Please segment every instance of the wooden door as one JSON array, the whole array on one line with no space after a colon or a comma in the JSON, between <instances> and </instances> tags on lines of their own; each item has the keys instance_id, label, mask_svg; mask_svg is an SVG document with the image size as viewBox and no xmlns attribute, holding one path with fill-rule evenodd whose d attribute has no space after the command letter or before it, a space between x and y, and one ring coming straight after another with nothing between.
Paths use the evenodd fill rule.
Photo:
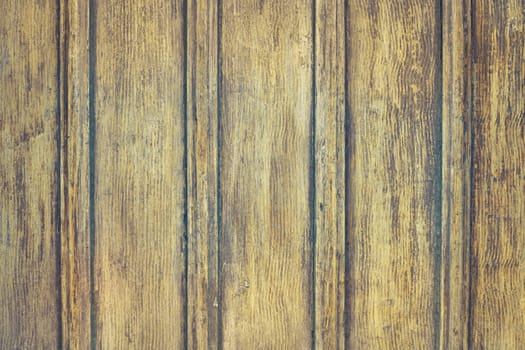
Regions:
<instances>
[{"instance_id":1,"label":"wooden door","mask_svg":"<svg viewBox=\"0 0 525 350\"><path fill-rule=\"evenodd\" d=\"M323 0L176 0L60 0L54 1L0 0L0 239L0 349L409 349L520 349L525 342L525 7L523 1Z\"/></svg>"}]
</instances>

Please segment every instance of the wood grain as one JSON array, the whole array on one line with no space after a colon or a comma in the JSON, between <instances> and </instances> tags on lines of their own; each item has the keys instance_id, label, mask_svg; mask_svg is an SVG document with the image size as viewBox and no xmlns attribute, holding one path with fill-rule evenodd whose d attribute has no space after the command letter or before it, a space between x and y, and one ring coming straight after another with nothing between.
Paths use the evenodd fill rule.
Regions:
<instances>
[{"instance_id":1,"label":"wood grain","mask_svg":"<svg viewBox=\"0 0 525 350\"><path fill-rule=\"evenodd\" d=\"M89 2L78 0L67 1L63 0L60 4L59 20L60 24L60 122L61 137L60 164L61 252L61 287L62 327L63 331L61 344L63 349L89 349L91 344L91 323L90 218L89 207L90 203L89 126Z\"/></svg>"},{"instance_id":2,"label":"wood grain","mask_svg":"<svg viewBox=\"0 0 525 350\"><path fill-rule=\"evenodd\" d=\"M401 1L155 0L65 0L42 2L3 0L0 5L0 67L0 348L128 349L345 349L519 349L525 342L525 206L523 202L525 191L525 3L521 0Z\"/></svg>"},{"instance_id":3,"label":"wood grain","mask_svg":"<svg viewBox=\"0 0 525 350\"><path fill-rule=\"evenodd\" d=\"M2 281L0 285L0 349L58 348L61 336L59 282L59 254L58 161L58 72L57 11L56 2L39 2L14 0L0 2L0 105L0 274Z\"/></svg>"},{"instance_id":4,"label":"wood grain","mask_svg":"<svg viewBox=\"0 0 525 350\"><path fill-rule=\"evenodd\" d=\"M470 0L460 2L447 0L443 2L442 24L443 28L443 69L442 146L443 154L442 217L442 249L440 335L440 349L468 349L468 335L470 291L470 255L471 215L472 115L471 111L472 93L472 32Z\"/></svg>"},{"instance_id":5,"label":"wood grain","mask_svg":"<svg viewBox=\"0 0 525 350\"><path fill-rule=\"evenodd\" d=\"M127 2L115 1L97 1L94 6L95 16L95 67L95 123L94 128L95 254L96 348L154 349L183 348L185 343L186 323L185 297L186 293L185 258L185 137L184 76L185 64L184 13L181 1L156 0Z\"/></svg>"},{"instance_id":6,"label":"wood grain","mask_svg":"<svg viewBox=\"0 0 525 350\"><path fill-rule=\"evenodd\" d=\"M353 0L348 2L347 23L347 71L348 115L347 196L348 250L347 281L348 333L346 347L364 349L435 348L437 340L439 313L440 264L436 256L440 255L440 196L441 169L440 146L440 68L439 5L437 1L381 1L373 2Z\"/></svg>"},{"instance_id":7,"label":"wood grain","mask_svg":"<svg viewBox=\"0 0 525 350\"><path fill-rule=\"evenodd\" d=\"M326 1L316 0L315 5L315 57L315 194L315 286L315 349L339 349L344 347L345 239L345 129L345 41L344 22L345 10L343 1Z\"/></svg>"},{"instance_id":8,"label":"wood grain","mask_svg":"<svg viewBox=\"0 0 525 350\"><path fill-rule=\"evenodd\" d=\"M519 349L525 342L525 231L525 206L524 202L525 186L525 107L524 103L525 91L525 3L516 0L500 1L475 1L474 48L474 124L473 215L472 277L471 346L475 349Z\"/></svg>"},{"instance_id":9,"label":"wood grain","mask_svg":"<svg viewBox=\"0 0 525 350\"><path fill-rule=\"evenodd\" d=\"M217 210L218 186L218 135L217 131L218 115L217 82L218 74L218 12L217 1L188 1L188 20L187 35L188 51L187 96L188 114L187 118L188 146L188 297L188 349L218 349L219 332L218 241Z\"/></svg>"},{"instance_id":10,"label":"wood grain","mask_svg":"<svg viewBox=\"0 0 525 350\"><path fill-rule=\"evenodd\" d=\"M222 346L226 349L267 348L304 349L311 347L312 313L312 221L311 208L313 180L310 171L314 165L311 158L312 148L312 4L307 1L294 2L225 0L221 2L220 45L220 115L219 119L220 155L219 197L220 255Z\"/></svg>"}]
</instances>

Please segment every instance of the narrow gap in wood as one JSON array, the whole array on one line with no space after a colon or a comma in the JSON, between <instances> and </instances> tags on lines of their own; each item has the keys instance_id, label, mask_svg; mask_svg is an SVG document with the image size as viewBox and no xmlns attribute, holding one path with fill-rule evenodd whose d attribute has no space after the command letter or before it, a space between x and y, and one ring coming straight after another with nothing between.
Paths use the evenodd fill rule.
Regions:
<instances>
[{"instance_id":1,"label":"narrow gap in wood","mask_svg":"<svg viewBox=\"0 0 525 350\"><path fill-rule=\"evenodd\" d=\"M438 343L438 348L442 349L447 346L449 337L450 311L450 283L451 271L450 266L451 262L451 253L450 249L451 239L451 215L450 211L451 205L451 187L450 183L451 179L450 170L451 165L450 154L452 147L452 126L447 121L446 125L447 131L444 126L442 133L442 154L443 152L442 163L446 162L442 170L443 177L442 198L441 208L446 204L446 209L441 210L447 216L441 220L446 221L442 226L442 240L444 240L441 247L442 261L442 276L441 295L442 301L440 313L446 313L440 317L444 318L438 330L440 334L440 343ZM450 15L445 16L444 4L442 0L441 25L441 30L442 36L441 45L442 51L441 60L442 84L441 88L442 100L442 110L447 110L447 116L449 116L452 110L450 103L446 107L444 104L445 84L451 84L451 74L445 74L445 54L450 68L453 64L453 54L444 48L445 43L444 35L447 35L447 42L450 42L451 38L452 19ZM451 101L450 88L447 92L446 101ZM442 120L444 117L442 112Z\"/></svg>"},{"instance_id":2,"label":"narrow gap in wood","mask_svg":"<svg viewBox=\"0 0 525 350\"><path fill-rule=\"evenodd\" d=\"M62 25L67 26L67 3L64 3L64 9L61 0L56 0L56 7L57 54L57 100L56 131L56 145L57 159L55 165L56 193L56 213L56 240L55 244L56 254L56 279L58 328L57 333L57 346L61 350L64 339L63 333L64 325L62 297L63 293L62 288L63 277L62 276L62 211L64 207L62 204L62 190L64 187L64 197L67 201L67 185L62 176L62 170L67 171L67 165L62 167L62 160L67 161L67 145L62 145L62 127L61 127L63 120L67 130L67 99L68 95L67 78L67 40L68 32L65 26L62 32ZM67 178L67 173L63 175ZM65 151L63 156L62 150Z\"/></svg>"},{"instance_id":3,"label":"narrow gap in wood","mask_svg":"<svg viewBox=\"0 0 525 350\"><path fill-rule=\"evenodd\" d=\"M350 339L350 304L347 297L349 288L348 283L349 279L350 255L349 242L350 238L349 227L349 209L350 205L349 186L349 179L351 175L349 170L350 158L349 136L350 116L348 89L349 82L348 81L349 40L348 27L349 5L349 0L344 0L344 34L343 38L344 42L344 123L344 152L345 170L344 183L345 187L344 192L344 211L345 215L344 220L344 274L345 278L344 289L344 322L344 342L343 347L349 349Z\"/></svg>"},{"instance_id":4,"label":"narrow gap in wood","mask_svg":"<svg viewBox=\"0 0 525 350\"><path fill-rule=\"evenodd\" d=\"M184 243L183 250L184 258L183 287L183 298L182 302L183 314L183 344L185 349L188 349L189 316L188 307L188 276L189 272L188 259L188 236L189 232L188 217L188 206L189 202L188 197L189 194L188 189L189 184L188 165L188 95L187 91L188 85L188 57L189 53L188 48L188 0L183 0L182 7L183 17L182 22L183 54L182 58L183 62L183 67L182 71L183 77L182 91L183 111L183 172L184 172L183 209L184 233L183 238Z\"/></svg>"},{"instance_id":5,"label":"narrow gap in wood","mask_svg":"<svg viewBox=\"0 0 525 350\"><path fill-rule=\"evenodd\" d=\"M436 227L435 231L436 239L436 243L434 249L435 263L434 270L434 289L433 293L434 305L434 324L435 328L434 339L434 346L437 350L442 342L441 331L442 318L441 311L443 306L441 296L442 288L444 288L442 281L442 263L448 264L447 258L443 259L442 253L443 243L443 205L444 201L443 194L443 177L446 170L443 166L444 137L443 132L443 85L445 81L443 74L443 70L444 66L443 61L443 0L438 0L436 4L436 17L438 41L437 45L438 55L438 70L436 79L437 103L437 107L438 111L436 117L438 117L436 135L437 135L436 156L436 169L434 178L436 183L436 194L438 198L434 199L437 203L436 208ZM447 238L449 236L447 230Z\"/></svg>"},{"instance_id":6,"label":"narrow gap in wood","mask_svg":"<svg viewBox=\"0 0 525 350\"><path fill-rule=\"evenodd\" d=\"M97 326L95 282L95 220L95 162L95 142L96 138L95 131L95 105L96 73L95 69L96 61L96 7L95 0L89 0L89 34L88 43L89 57L89 66L88 70L89 80L88 106L89 122L88 140L89 156L89 218L90 252L89 256L90 260L90 317L91 339L91 349L95 350L97 346Z\"/></svg>"},{"instance_id":7,"label":"narrow gap in wood","mask_svg":"<svg viewBox=\"0 0 525 350\"><path fill-rule=\"evenodd\" d=\"M473 296L473 256L473 243L474 239L473 235L474 211L474 165L475 143L474 110L475 112L475 85L476 79L474 63L475 63L475 54L477 45L475 31L476 26L475 19L476 13L475 0L465 0L465 4L470 1L469 13L465 14L465 18L469 21L468 26L468 31L469 47L466 49L469 54L470 65L469 70L469 81L466 81L469 85L470 94L468 102L469 117L470 147L469 182L469 210L468 255L468 312L467 341L468 350L472 348L473 340L472 336L473 318L473 306L472 302Z\"/></svg>"},{"instance_id":8,"label":"narrow gap in wood","mask_svg":"<svg viewBox=\"0 0 525 350\"><path fill-rule=\"evenodd\" d=\"M222 318L223 304L222 300L223 294L224 282L222 279L222 259L221 255L222 225L222 207L221 184L221 111L222 89L222 56L221 52L222 22L222 0L217 0L217 53L216 51L217 59L217 122L216 157L217 199L216 209L217 227L217 238L216 242L217 252L217 262L216 271L218 288L217 289L218 298L217 335L217 348L221 350L223 341L223 322Z\"/></svg>"},{"instance_id":9,"label":"narrow gap in wood","mask_svg":"<svg viewBox=\"0 0 525 350\"><path fill-rule=\"evenodd\" d=\"M316 97L316 81L317 75L316 66L317 62L316 47L316 0L312 0L311 6L312 40L311 94L310 149L310 169L309 180L310 184L309 188L310 236L311 245L310 260L311 265L310 280L310 297L311 319L311 348L315 350L316 344L316 245L317 236L316 227L316 205L317 201L316 186Z\"/></svg>"}]
</instances>

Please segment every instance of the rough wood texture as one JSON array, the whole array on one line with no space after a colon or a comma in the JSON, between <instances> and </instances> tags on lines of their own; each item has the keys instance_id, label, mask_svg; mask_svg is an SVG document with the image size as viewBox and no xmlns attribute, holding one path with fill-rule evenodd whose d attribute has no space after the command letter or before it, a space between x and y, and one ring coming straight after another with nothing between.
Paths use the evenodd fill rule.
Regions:
<instances>
[{"instance_id":1,"label":"rough wood texture","mask_svg":"<svg viewBox=\"0 0 525 350\"><path fill-rule=\"evenodd\" d=\"M63 0L47 2L0 0L0 233L0 348L129 349L311 349L518 349L525 343L525 174L525 3L520 0L397 0L305 0L289 1L267 0Z\"/></svg>"},{"instance_id":2,"label":"rough wood texture","mask_svg":"<svg viewBox=\"0 0 525 350\"><path fill-rule=\"evenodd\" d=\"M88 349L91 343L91 309L90 260L89 171L89 64L89 2L80 0L68 1L62 0L60 4L60 95L61 151L60 155L61 165L60 183L61 193L61 270L62 324L63 333L62 342L62 349Z\"/></svg>"},{"instance_id":3,"label":"rough wood texture","mask_svg":"<svg viewBox=\"0 0 525 350\"><path fill-rule=\"evenodd\" d=\"M525 168L525 54L524 50L525 34L525 4L519 0L499 1L475 1L474 82L474 119L473 234L472 284L471 345L473 349L519 349L525 344Z\"/></svg>"},{"instance_id":4,"label":"rough wood texture","mask_svg":"<svg viewBox=\"0 0 525 350\"><path fill-rule=\"evenodd\" d=\"M12 349L57 348L60 340L60 298L57 286L59 262L58 249L58 168L58 98L57 55L58 49L56 3L13 0L0 2L0 117L0 277L0 349Z\"/></svg>"},{"instance_id":5,"label":"rough wood texture","mask_svg":"<svg viewBox=\"0 0 525 350\"><path fill-rule=\"evenodd\" d=\"M217 212L218 136L217 132L218 114L217 86L218 50L218 8L216 2L191 0L188 4L188 54L187 97L188 113L187 117L188 147L188 283L188 349L218 349L219 308L218 281L218 237Z\"/></svg>"},{"instance_id":6,"label":"rough wood texture","mask_svg":"<svg viewBox=\"0 0 525 350\"><path fill-rule=\"evenodd\" d=\"M115 1L97 1L95 5L95 59L95 124L94 128L95 254L96 348L177 349L184 347L186 330L185 301L185 174L184 163L185 141L184 104L184 14L182 2L165 0L129 2Z\"/></svg>"},{"instance_id":7,"label":"rough wood texture","mask_svg":"<svg viewBox=\"0 0 525 350\"><path fill-rule=\"evenodd\" d=\"M313 199L312 156L312 5L310 1L297 1L292 4L277 0L264 1L226 0L221 2L220 45L221 75L219 131L220 135L220 199L220 254L222 345L225 349L267 348L304 349L311 347L312 311L312 226L311 203Z\"/></svg>"},{"instance_id":8,"label":"rough wood texture","mask_svg":"<svg viewBox=\"0 0 525 350\"><path fill-rule=\"evenodd\" d=\"M442 112L443 124L442 129L443 171L442 202L442 233L441 310L440 349L468 349L469 295L469 279L471 191L471 150L472 128L471 99L471 54L472 46L471 15L470 0L460 2L449 0L443 2L443 95Z\"/></svg>"},{"instance_id":9,"label":"rough wood texture","mask_svg":"<svg viewBox=\"0 0 525 350\"><path fill-rule=\"evenodd\" d=\"M348 251L347 282L348 328L347 347L361 349L435 348L438 331L440 266L436 258L440 253L440 194L441 170L440 147L440 70L439 5L437 1L381 1L373 2L352 0L348 2L347 23L348 160L346 177L347 181Z\"/></svg>"},{"instance_id":10,"label":"rough wood texture","mask_svg":"<svg viewBox=\"0 0 525 350\"><path fill-rule=\"evenodd\" d=\"M315 349L339 349L344 347L344 327L345 227L344 181L345 168L345 133L344 129L345 111L345 55L345 33L344 22L345 10L343 1L330 1L316 0L315 5L315 57L315 179L315 277Z\"/></svg>"}]
</instances>

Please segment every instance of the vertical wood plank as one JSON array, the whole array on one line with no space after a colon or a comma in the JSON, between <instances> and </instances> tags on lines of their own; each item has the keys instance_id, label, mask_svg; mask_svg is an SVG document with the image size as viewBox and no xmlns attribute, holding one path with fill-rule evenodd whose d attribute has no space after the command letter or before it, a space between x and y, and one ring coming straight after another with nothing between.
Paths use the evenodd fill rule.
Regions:
<instances>
[{"instance_id":1,"label":"vertical wood plank","mask_svg":"<svg viewBox=\"0 0 525 350\"><path fill-rule=\"evenodd\" d=\"M91 342L91 323L90 247L89 182L89 33L89 1L81 0L66 1L62 0L60 4L60 63L61 151L61 179L60 184L61 192L61 270L62 326L63 332L62 349L89 349Z\"/></svg>"},{"instance_id":2,"label":"vertical wood plank","mask_svg":"<svg viewBox=\"0 0 525 350\"><path fill-rule=\"evenodd\" d=\"M220 142L220 196L219 201L220 255L222 346L226 349L265 348L292 348L305 349L311 347L312 313L312 222L314 218L310 215L313 186L311 170L314 165L312 158L312 32L312 3L308 1L285 2L271 0L263 1L225 0L221 3L220 51L221 75L219 132Z\"/></svg>"},{"instance_id":3,"label":"vertical wood plank","mask_svg":"<svg viewBox=\"0 0 525 350\"><path fill-rule=\"evenodd\" d=\"M187 94L188 122L187 126L188 138L188 298L188 349L217 349L219 320L218 315L218 270L217 181L218 137L217 130L218 102L217 98L218 38L218 12L217 1L204 1L190 0L188 4L188 29L187 33L188 53Z\"/></svg>"},{"instance_id":4,"label":"vertical wood plank","mask_svg":"<svg viewBox=\"0 0 525 350\"><path fill-rule=\"evenodd\" d=\"M474 107L474 152L473 205L472 316L472 349L518 349L525 343L525 210L523 198L525 191L525 54L524 50L525 34L525 3L519 0L485 2L476 0L474 4L474 30L475 34L474 49Z\"/></svg>"},{"instance_id":5,"label":"vertical wood plank","mask_svg":"<svg viewBox=\"0 0 525 350\"><path fill-rule=\"evenodd\" d=\"M315 208L316 231L315 258L315 349L339 349L344 347L344 329L345 227L344 201L345 197L345 133L344 129L345 109L345 26L345 12L344 1L335 1L316 0L315 5L315 187L316 191Z\"/></svg>"},{"instance_id":6,"label":"vertical wood plank","mask_svg":"<svg viewBox=\"0 0 525 350\"><path fill-rule=\"evenodd\" d=\"M443 120L442 132L443 166L442 211L442 230L443 234L442 253L442 268L440 349L468 349L469 304L470 292L470 266L471 204L471 170L472 160L471 156L472 124L471 104L472 62L472 41L470 0L460 2L448 0L443 2L443 14L442 18L443 34L443 106L442 110Z\"/></svg>"},{"instance_id":7,"label":"vertical wood plank","mask_svg":"<svg viewBox=\"0 0 525 350\"><path fill-rule=\"evenodd\" d=\"M58 79L57 4L53 1L40 2L13 0L0 3L0 120L0 274L2 281L0 288L0 349L58 348L61 336L60 324L59 267L59 254L58 161Z\"/></svg>"},{"instance_id":8,"label":"vertical wood plank","mask_svg":"<svg viewBox=\"0 0 525 350\"><path fill-rule=\"evenodd\" d=\"M439 305L440 264L436 257L440 256L441 169L440 146L441 130L440 71L440 17L438 1L372 1L350 0L348 4L347 25L348 156L347 165L348 265L347 304L349 309L347 347L361 349L386 348L434 348L439 334Z\"/></svg>"},{"instance_id":9,"label":"vertical wood plank","mask_svg":"<svg viewBox=\"0 0 525 350\"><path fill-rule=\"evenodd\" d=\"M95 92L94 179L95 203L95 284L97 348L163 349L184 347L186 330L185 300L186 288L185 263L185 140L184 103L185 39L184 35L185 13L182 1L161 0L124 2L116 1L95 1Z\"/></svg>"}]
</instances>

